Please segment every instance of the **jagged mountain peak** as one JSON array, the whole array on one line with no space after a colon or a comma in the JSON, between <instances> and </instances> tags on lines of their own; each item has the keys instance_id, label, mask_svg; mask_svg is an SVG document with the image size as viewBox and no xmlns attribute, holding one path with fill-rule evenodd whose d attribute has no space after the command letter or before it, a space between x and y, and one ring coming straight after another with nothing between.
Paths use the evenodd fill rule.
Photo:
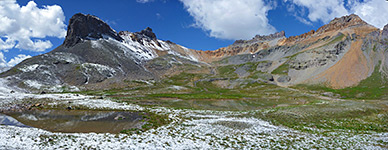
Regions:
<instances>
[{"instance_id":1,"label":"jagged mountain peak","mask_svg":"<svg viewBox=\"0 0 388 150\"><path fill-rule=\"evenodd\" d=\"M333 19L329 24L339 23L344 24L366 24L366 22L362 20L359 16L355 14L350 14L352 15L341 16L343 17Z\"/></svg>"},{"instance_id":2,"label":"jagged mountain peak","mask_svg":"<svg viewBox=\"0 0 388 150\"><path fill-rule=\"evenodd\" d=\"M157 38L155 34L151 28L149 27L147 27L147 28L139 32L135 32L138 34L149 38L152 40L156 40Z\"/></svg>"},{"instance_id":3,"label":"jagged mountain peak","mask_svg":"<svg viewBox=\"0 0 388 150\"><path fill-rule=\"evenodd\" d=\"M316 33L321 33L335 30L339 30L353 26L368 25L368 23L367 23L363 20L357 15L353 14L345 16L338 18L336 18L331 21L327 24L319 28Z\"/></svg>"},{"instance_id":4,"label":"jagged mountain peak","mask_svg":"<svg viewBox=\"0 0 388 150\"><path fill-rule=\"evenodd\" d=\"M257 35L252 39L263 40L261 41L267 40L271 40L273 39L285 37L285 31L282 31L278 32L271 34L262 36L264 35Z\"/></svg>"},{"instance_id":5,"label":"jagged mountain peak","mask_svg":"<svg viewBox=\"0 0 388 150\"><path fill-rule=\"evenodd\" d=\"M109 25L97 17L92 15L87 15L80 13L76 13L78 14L73 15L70 20L69 23L66 38L63 44L65 47L69 47L73 46L78 43L83 39L97 39L109 37L113 38L117 40L121 41L122 39Z\"/></svg>"},{"instance_id":6,"label":"jagged mountain peak","mask_svg":"<svg viewBox=\"0 0 388 150\"><path fill-rule=\"evenodd\" d=\"M272 33L274 34L264 35L257 35L251 39L249 40L236 40L234 43L234 45L239 44L256 43L259 42L268 41L276 39L285 37L285 32L283 31L279 31L281 32Z\"/></svg>"},{"instance_id":7,"label":"jagged mountain peak","mask_svg":"<svg viewBox=\"0 0 388 150\"><path fill-rule=\"evenodd\" d=\"M145 29L138 32L134 32L134 33L127 31L121 31L120 30L119 35L123 37L129 36L132 41L137 42L143 45L146 44L143 42L149 42L153 41L154 42L159 46L161 46L157 39L156 35L150 27L145 28Z\"/></svg>"}]
</instances>

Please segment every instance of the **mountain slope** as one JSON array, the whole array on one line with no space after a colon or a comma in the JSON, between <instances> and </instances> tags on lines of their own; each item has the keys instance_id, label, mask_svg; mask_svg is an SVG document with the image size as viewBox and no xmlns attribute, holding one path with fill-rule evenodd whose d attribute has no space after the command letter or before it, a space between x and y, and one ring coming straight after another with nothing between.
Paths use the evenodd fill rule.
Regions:
<instances>
[{"instance_id":1,"label":"mountain slope","mask_svg":"<svg viewBox=\"0 0 388 150\"><path fill-rule=\"evenodd\" d=\"M159 72L148 69L145 66L149 60L169 54L184 60L187 63L206 65L203 63L199 63L193 50L188 49L170 42L158 40L150 27L142 31L133 33L127 31L123 31L118 33L112 29L104 22L98 18L92 15L76 14L70 19L66 38L63 44L47 54L40 55L24 61L8 71L0 75L8 78L12 85L31 90L38 90L45 89L50 91L54 91L69 87L88 85L92 87L97 86L92 84L106 82L103 84L112 83L119 83L126 79L133 80L143 80L156 79L160 76Z\"/></svg>"},{"instance_id":2,"label":"mountain slope","mask_svg":"<svg viewBox=\"0 0 388 150\"><path fill-rule=\"evenodd\" d=\"M334 88L343 88L356 85L362 80L370 76L380 61L385 61L386 51L387 46L384 42L385 37L383 35L386 29L382 31L364 22L356 14L335 19L328 24L320 28L316 31L313 30L307 33L297 36L287 38L283 38L277 41L276 45L256 51L258 53L250 54L236 55L231 57L225 58L220 65L231 64L236 65L254 62L265 62L264 69L260 66L256 68L256 71L270 73L274 76L276 85L287 86L301 84L318 84ZM386 68L387 64L382 64L381 67ZM384 74L386 74L384 69L379 70Z\"/></svg>"},{"instance_id":3,"label":"mountain slope","mask_svg":"<svg viewBox=\"0 0 388 150\"><path fill-rule=\"evenodd\" d=\"M215 82L218 87L221 82L223 87L235 87L242 81L266 82L283 86L292 86L300 84L306 84L321 85L336 89L344 88L358 85L361 81L368 78L377 68L383 79L388 73L387 49L388 33L388 24L382 31L368 24L354 14L335 19L320 28L301 35L286 38L284 31L265 36L256 36L250 40L239 40L230 46L211 51L200 51L189 49L171 42L159 40L149 27L139 32L121 31L117 33L104 22L92 15L76 14L70 19L67 36L63 44L49 53L37 56L26 60L0 75L8 79L10 85L33 91L39 91L43 90L54 91L70 90L80 88L93 89L116 88L126 87L126 82L136 80L149 80L158 81L183 73L202 74L198 76L184 77L191 82L186 86L195 86L198 81L206 81Z\"/></svg>"}]
</instances>

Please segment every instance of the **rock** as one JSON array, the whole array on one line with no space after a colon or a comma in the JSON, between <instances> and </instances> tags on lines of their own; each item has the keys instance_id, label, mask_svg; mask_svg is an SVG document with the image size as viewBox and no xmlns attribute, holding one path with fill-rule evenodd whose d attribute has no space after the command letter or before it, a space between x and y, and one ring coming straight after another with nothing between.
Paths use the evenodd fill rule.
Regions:
<instances>
[{"instance_id":1,"label":"rock","mask_svg":"<svg viewBox=\"0 0 388 150\"><path fill-rule=\"evenodd\" d=\"M256 69L257 71L266 72L268 68L272 65L272 62L262 62L264 63L260 63L258 64Z\"/></svg>"},{"instance_id":2,"label":"rock","mask_svg":"<svg viewBox=\"0 0 388 150\"><path fill-rule=\"evenodd\" d=\"M118 115L113 119L117 120L121 120L126 119L123 115L120 114Z\"/></svg>"},{"instance_id":3,"label":"rock","mask_svg":"<svg viewBox=\"0 0 388 150\"><path fill-rule=\"evenodd\" d=\"M96 39L105 38L105 36L108 36L119 41L123 40L114 30L110 28L110 26L95 16L91 15L87 15L80 13L78 13L71 17L69 24L67 28L67 35L63 44L66 47L71 47L82 41L84 39Z\"/></svg>"},{"instance_id":4,"label":"rock","mask_svg":"<svg viewBox=\"0 0 388 150\"><path fill-rule=\"evenodd\" d=\"M69 106L65 109L70 110L72 110L72 108L73 107Z\"/></svg>"},{"instance_id":5,"label":"rock","mask_svg":"<svg viewBox=\"0 0 388 150\"><path fill-rule=\"evenodd\" d=\"M325 92L321 94L324 96L331 97L335 96L334 95L334 93L330 92Z\"/></svg>"},{"instance_id":6,"label":"rock","mask_svg":"<svg viewBox=\"0 0 388 150\"><path fill-rule=\"evenodd\" d=\"M11 94L16 92L12 90L10 92Z\"/></svg>"},{"instance_id":7,"label":"rock","mask_svg":"<svg viewBox=\"0 0 388 150\"><path fill-rule=\"evenodd\" d=\"M278 38L282 38L285 37L285 32L283 31L279 32L277 32L272 34L266 35L257 35L253 38L250 40L236 40L233 44L233 45L244 44L257 42L273 40Z\"/></svg>"},{"instance_id":8,"label":"rock","mask_svg":"<svg viewBox=\"0 0 388 150\"><path fill-rule=\"evenodd\" d=\"M383 40L387 39L388 41L388 24L386 25L385 25L381 33L381 39Z\"/></svg>"},{"instance_id":9,"label":"rock","mask_svg":"<svg viewBox=\"0 0 388 150\"><path fill-rule=\"evenodd\" d=\"M155 34L150 27L147 27L147 28L139 32L135 32L139 35L141 35L141 36L150 38L152 40L157 40L157 38Z\"/></svg>"},{"instance_id":10,"label":"rock","mask_svg":"<svg viewBox=\"0 0 388 150\"><path fill-rule=\"evenodd\" d=\"M40 94L48 94L44 91L41 91Z\"/></svg>"},{"instance_id":11,"label":"rock","mask_svg":"<svg viewBox=\"0 0 388 150\"><path fill-rule=\"evenodd\" d=\"M352 15L345 16L338 18L333 19L330 23L319 28L316 33L322 33L330 31L343 29L347 27L358 25L366 25L368 24L364 21L358 16L354 14L350 14Z\"/></svg>"},{"instance_id":12,"label":"rock","mask_svg":"<svg viewBox=\"0 0 388 150\"><path fill-rule=\"evenodd\" d=\"M127 36L131 37L132 41L135 41L143 45L145 44L144 41L150 42L153 41L157 44L157 46L161 47L161 44L159 43L155 34L150 27L147 27L147 28L139 32L131 33L133 32L125 31L120 31L119 34L121 36Z\"/></svg>"},{"instance_id":13,"label":"rock","mask_svg":"<svg viewBox=\"0 0 388 150\"><path fill-rule=\"evenodd\" d=\"M290 77L286 75L284 75L280 76L277 80L279 82L283 83L291 81L291 77Z\"/></svg>"},{"instance_id":14,"label":"rock","mask_svg":"<svg viewBox=\"0 0 388 150\"><path fill-rule=\"evenodd\" d=\"M267 74L266 76L265 74L265 78L269 81L274 81L274 79L272 75L271 74Z\"/></svg>"}]
</instances>

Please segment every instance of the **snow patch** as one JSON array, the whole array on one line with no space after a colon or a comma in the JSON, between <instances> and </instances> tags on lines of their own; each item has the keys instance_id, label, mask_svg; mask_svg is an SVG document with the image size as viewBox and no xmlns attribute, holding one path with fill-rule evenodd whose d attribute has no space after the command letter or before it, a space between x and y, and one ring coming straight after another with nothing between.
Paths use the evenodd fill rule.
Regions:
<instances>
[{"instance_id":1,"label":"snow patch","mask_svg":"<svg viewBox=\"0 0 388 150\"><path fill-rule=\"evenodd\" d=\"M103 74L108 74L108 77L113 77L115 75L116 71L115 69L108 66L103 65L99 64L89 63L83 63L81 66L86 69L87 73L88 72L92 71L92 69L96 69L100 74L105 75Z\"/></svg>"},{"instance_id":2,"label":"snow patch","mask_svg":"<svg viewBox=\"0 0 388 150\"><path fill-rule=\"evenodd\" d=\"M29 66L25 66L21 68L18 69L24 72L31 72L36 70L39 66L39 64L34 64Z\"/></svg>"},{"instance_id":3,"label":"snow patch","mask_svg":"<svg viewBox=\"0 0 388 150\"><path fill-rule=\"evenodd\" d=\"M38 82L39 81L31 80L27 80L22 82L27 86L31 88L40 89L44 86L44 85Z\"/></svg>"},{"instance_id":4,"label":"snow patch","mask_svg":"<svg viewBox=\"0 0 388 150\"><path fill-rule=\"evenodd\" d=\"M50 55L52 56L56 59L60 61L63 61L71 63L79 63L79 60L78 59L74 54L62 52L55 52L54 55Z\"/></svg>"},{"instance_id":5,"label":"snow patch","mask_svg":"<svg viewBox=\"0 0 388 150\"><path fill-rule=\"evenodd\" d=\"M97 40L91 40L91 44L92 48L96 48L101 49L103 48L102 44L100 43L101 39Z\"/></svg>"},{"instance_id":6,"label":"snow patch","mask_svg":"<svg viewBox=\"0 0 388 150\"><path fill-rule=\"evenodd\" d=\"M184 90L188 89L185 87L173 85L173 86L168 87L168 89L179 90Z\"/></svg>"},{"instance_id":7,"label":"snow patch","mask_svg":"<svg viewBox=\"0 0 388 150\"><path fill-rule=\"evenodd\" d=\"M133 56L142 61L147 60L149 60L157 57L158 56L154 51L148 42L144 41L144 38L143 41L144 45L141 44L137 42L132 41L131 37L129 36L121 36L124 40L125 41L121 42L114 40L108 40L112 43L114 43L123 50L124 54L128 57Z\"/></svg>"}]
</instances>

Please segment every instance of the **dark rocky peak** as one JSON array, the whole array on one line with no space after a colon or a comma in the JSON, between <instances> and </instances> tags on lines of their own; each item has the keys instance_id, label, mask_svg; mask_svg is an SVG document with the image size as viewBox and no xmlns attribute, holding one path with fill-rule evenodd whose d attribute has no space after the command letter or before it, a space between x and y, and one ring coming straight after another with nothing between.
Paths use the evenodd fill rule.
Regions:
<instances>
[{"instance_id":1,"label":"dark rocky peak","mask_svg":"<svg viewBox=\"0 0 388 150\"><path fill-rule=\"evenodd\" d=\"M71 17L69 23L66 38L63 44L66 47L70 47L75 45L83 40L90 40L110 37L117 40L121 41L122 39L110 26L103 21L97 17L92 15L87 15L80 13L78 13Z\"/></svg>"},{"instance_id":2,"label":"dark rocky peak","mask_svg":"<svg viewBox=\"0 0 388 150\"><path fill-rule=\"evenodd\" d=\"M143 45L144 45L143 41L145 41L149 42L154 41L159 45L160 45L155 34L150 27L147 27L147 28L139 32L131 33L133 32L125 31L121 31L120 30L119 35L124 36L130 36L133 42L134 41L138 42Z\"/></svg>"},{"instance_id":3,"label":"dark rocky peak","mask_svg":"<svg viewBox=\"0 0 388 150\"><path fill-rule=\"evenodd\" d=\"M277 32L272 34L266 35L257 35L250 40L237 40L234 42L234 46L236 44L244 44L255 43L260 42L273 40L278 38L282 38L285 37L285 32L283 31L279 32Z\"/></svg>"},{"instance_id":4,"label":"dark rocky peak","mask_svg":"<svg viewBox=\"0 0 388 150\"><path fill-rule=\"evenodd\" d=\"M348 27L360 25L369 25L358 16L354 14L350 14L352 15L345 16L338 18L332 19L334 20L330 21L331 22L319 28L316 33L321 33L330 31L343 29Z\"/></svg>"},{"instance_id":5,"label":"dark rocky peak","mask_svg":"<svg viewBox=\"0 0 388 150\"><path fill-rule=\"evenodd\" d=\"M157 38L155 34L150 27L147 27L147 28L139 32L137 32L135 33L139 35L137 36L142 36L144 38L148 38L152 40L157 40Z\"/></svg>"}]
</instances>

